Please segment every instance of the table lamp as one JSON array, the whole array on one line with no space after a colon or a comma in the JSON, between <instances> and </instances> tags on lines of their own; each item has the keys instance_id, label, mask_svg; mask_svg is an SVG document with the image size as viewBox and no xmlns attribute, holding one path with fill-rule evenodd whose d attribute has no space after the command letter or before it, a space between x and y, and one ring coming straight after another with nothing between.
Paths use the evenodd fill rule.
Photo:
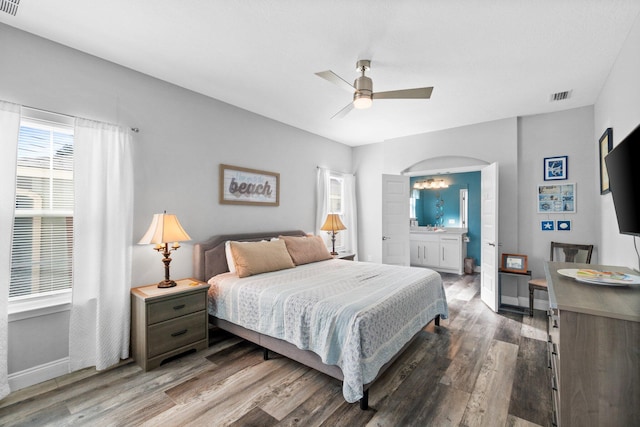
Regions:
<instances>
[{"instance_id":1,"label":"table lamp","mask_svg":"<svg viewBox=\"0 0 640 427\"><path fill-rule=\"evenodd\" d=\"M158 288L168 288L176 286L176 282L170 279L170 263L172 259L169 256L171 252L177 250L180 246L178 242L192 240L182 227L175 214L166 214L166 210L163 214L154 214L153 218L148 230L138 243L141 244L156 244L154 250L161 252L164 257L162 260L165 266L165 279L158 283ZM174 242L170 249L169 242Z\"/></svg>"},{"instance_id":2,"label":"table lamp","mask_svg":"<svg viewBox=\"0 0 640 427\"><path fill-rule=\"evenodd\" d=\"M331 237L332 241L332 250L331 255L339 255L335 250L335 237L338 232L342 230L346 230L346 228L342 222L339 214L329 213L324 223L321 228L322 231L327 231Z\"/></svg>"}]
</instances>

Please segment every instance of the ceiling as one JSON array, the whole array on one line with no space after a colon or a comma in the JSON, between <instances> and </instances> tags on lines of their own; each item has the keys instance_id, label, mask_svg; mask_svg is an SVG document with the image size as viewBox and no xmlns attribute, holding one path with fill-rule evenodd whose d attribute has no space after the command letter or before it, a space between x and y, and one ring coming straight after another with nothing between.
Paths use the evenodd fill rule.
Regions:
<instances>
[{"instance_id":1,"label":"ceiling","mask_svg":"<svg viewBox=\"0 0 640 427\"><path fill-rule=\"evenodd\" d=\"M593 104L628 34L640 12L639 0L478 0L474 1L426 0L184 0L121 0L99 1L75 0L21 0L15 16L0 11L0 21L9 25L301 129L353 146L410 135L509 117L549 112ZM341 120L330 118L352 100L350 94L313 74L330 69L351 83L358 75L354 66L359 58L372 60L370 72L375 92L434 85L431 100L375 100L370 110L354 110ZM552 92L571 91L568 100L550 102Z\"/></svg>"}]
</instances>

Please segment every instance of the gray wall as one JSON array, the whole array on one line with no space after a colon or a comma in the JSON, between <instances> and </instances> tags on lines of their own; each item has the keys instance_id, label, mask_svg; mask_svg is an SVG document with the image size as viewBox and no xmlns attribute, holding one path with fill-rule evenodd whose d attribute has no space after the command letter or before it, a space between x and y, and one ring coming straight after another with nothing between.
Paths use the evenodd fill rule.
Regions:
<instances>
[{"instance_id":1,"label":"gray wall","mask_svg":"<svg viewBox=\"0 0 640 427\"><path fill-rule=\"evenodd\" d=\"M598 195L594 186L596 176L593 155L593 106L559 112L508 119L407 137L354 149L354 166L359 178L360 213L359 248L361 259L381 260L381 196L380 173L397 174L424 159L454 156L461 154L490 163L499 162L499 237L501 253L519 253L528 255L534 276L544 276L543 261L548 258L549 244L552 239L569 242L591 242L597 245L598 218L592 214L597 210ZM543 158L560 155L569 155L569 181L577 184L577 210L576 214L556 215L537 214L537 184L543 184ZM503 281L504 302L528 306L527 281L505 277ZM568 232L541 232L540 219L552 219L571 219L573 230ZM593 262L598 260L597 248ZM544 299L544 294L535 297Z\"/></svg>"},{"instance_id":2,"label":"gray wall","mask_svg":"<svg viewBox=\"0 0 640 427\"><path fill-rule=\"evenodd\" d=\"M139 128L141 133L134 134L135 190L132 287L160 281L164 276L161 258L151 247L136 244L149 225L152 214L164 211L177 214L183 226L193 239L172 256L171 272L173 278L188 277L192 274L192 243L216 234L232 232L299 228L313 232L315 217L315 173L318 165L342 171L351 171L351 147L308 133L43 39L0 24L0 55L3 65L0 69L0 99L31 107ZM68 355L68 311L62 311L45 317L11 321L9 327L9 373L15 373ZM280 207L223 206L218 204L218 166L223 163L281 173ZM44 343L40 331L46 331L41 325L46 325L48 339Z\"/></svg>"},{"instance_id":3,"label":"gray wall","mask_svg":"<svg viewBox=\"0 0 640 427\"><path fill-rule=\"evenodd\" d=\"M517 219L517 206L513 207L513 200L517 200L517 164L518 152L516 118L501 120L395 139L381 143L353 148L354 168L358 177L359 213L359 243L360 259L380 262L382 257L381 222L381 174L398 174L425 159L464 155L487 163L498 162L500 175L499 182L500 212L509 211L510 215L499 215L500 237L504 250L516 250L518 246Z\"/></svg>"},{"instance_id":4,"label":"gray wall","mask_svg":"<svg viewBox=\"0 0 640 427\"><path fill-rule=\"evenodd\" d=\"M598 187L594 185L597 174L593 156L594 142L592 127L593 121L593 107L589 106L553 113L521 117L518 121L518 147L519 152L518 167L518 227L519 253L528 254L529 266L534 277L544 277L544 261L548 260L550 241L591 244L595 245L592 263L598 262L600 252L598 238L599 220L593 213L597 211L599 195ZM576 214L537 214L537 186L547 183L559 184L565 182L576 183ZM543 181L543 161L545 157L564 156L568 156L568 179L560 181ZM540 220L571 220L572 231L541 231ZM518 293L520 305L528 305L528 287L526 281L520 281ZM536 298L545 298L545 293L536 293Z\"/></svg>"},{"instance_id":5,"label":"gray wall","mask_svg":"<svg viewBox=\"0 0 640 427\"><path fill-rule=\"evenodd\" d=\"M595 120L592 155L597 169L599 156L596 142L608 126L613 128L614 147L640 123L640 57L640 17L638 17L611 71L595 105ZM611 193L598 197L600 203L595 212L599 214L600 220L601 262L610 265L623 265L640 270L639 260L634 245L634 237L627 235L620 235L611 195ZM593 184L599 189L599 180Z\"/></svg>"}]
</instances>

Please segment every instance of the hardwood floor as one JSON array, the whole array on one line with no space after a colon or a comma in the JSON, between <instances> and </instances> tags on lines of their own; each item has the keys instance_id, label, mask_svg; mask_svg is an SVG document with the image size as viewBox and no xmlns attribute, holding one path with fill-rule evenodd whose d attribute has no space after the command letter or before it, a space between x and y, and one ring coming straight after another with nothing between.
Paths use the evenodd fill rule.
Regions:
<instances>
[{"instance_id":1,"label":"hardwood floor","mask_svg":"<svg viewBox=\"0 0 640 427\"><path fill-rule=\"evenodd\" d=\"M418 338L370 390L370 410L361 411L358 404L348 404L343 400L340 382L278 355L267 361L262 360L262 351L254 345L220 331L213 332L209 349L176 359L146 374L134 363L125 363L108 371L96 373L92 368L77 372L13 393L0 402L0 426L79 425L104 426L212 426L222 425L245 426L449 426L547 426L551 424L551 406L546 351L546 313L536 312L534 317L493 313L479 299L479 275L461 276L443 274L451 318L441 321L441 326L428 325Z\"/></svg>"}]
</instances>

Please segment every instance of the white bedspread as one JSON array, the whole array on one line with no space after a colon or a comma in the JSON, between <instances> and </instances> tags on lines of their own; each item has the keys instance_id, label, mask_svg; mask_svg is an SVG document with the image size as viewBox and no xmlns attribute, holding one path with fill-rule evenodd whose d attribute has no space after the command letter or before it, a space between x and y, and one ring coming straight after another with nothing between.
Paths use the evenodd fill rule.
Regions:
<instances>
[{"instance_id":1,"label":"white bedspread","mask_svg":"<svg viewBox=\"0 0 640 427\"><path fill-rule=\"evenodd\" d=\"M300 266L290 269L241 278L231 273L220 274L210 279L209 313L217 317L269 336L285 340L304 350L310 350L319 355L324 363L339 366L344 374L343 395L348 402L355 402L363 396L363 385L372 381L382 366L387 362L425 325L437 315L448 318L448 308L440 274L428 269L339 260L329 260Z\"/></svg>"}]
</instances>

